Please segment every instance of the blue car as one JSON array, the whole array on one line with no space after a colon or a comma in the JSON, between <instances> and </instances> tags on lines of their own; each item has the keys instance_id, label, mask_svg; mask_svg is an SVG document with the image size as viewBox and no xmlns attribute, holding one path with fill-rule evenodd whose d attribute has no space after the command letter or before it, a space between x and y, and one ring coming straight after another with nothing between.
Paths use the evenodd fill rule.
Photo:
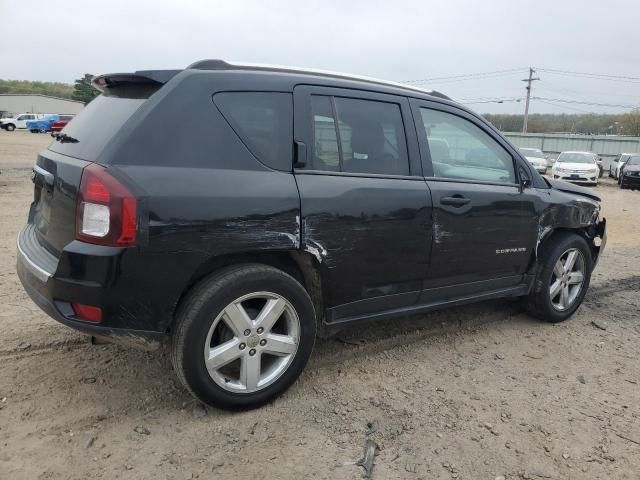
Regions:
<instances>
[{"instance_id":1,"label":"blue car","mask_svg":"<svg viewBox=\"0 0 640 480\"><path fill-rule=\"evenodd\" d=\"M26 122L26 128L32 133L43 133L51 131L52 124L60 119L59 115L52 115L41 119L29 121Z\"/></svg>"}]
</instances>

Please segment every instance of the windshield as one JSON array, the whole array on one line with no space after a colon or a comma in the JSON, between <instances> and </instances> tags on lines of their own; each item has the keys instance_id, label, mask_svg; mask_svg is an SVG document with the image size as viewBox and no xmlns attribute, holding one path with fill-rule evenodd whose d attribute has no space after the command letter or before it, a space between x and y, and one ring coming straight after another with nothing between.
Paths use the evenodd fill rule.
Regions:
<instances>
[{"instance_id":1,"label":"windshield","mask_svg":"<svg viewBox=\"0 0 640 480\"><path fill-rule=\"evenodd\" d=\"M527 157L541 158L545 158L543 152L537 149L522 148L521 147L520 152Z\"/></svg>"},{"instance_id":2,"label":"windshield","mask_svg":"<svg viewBox=\"0 0 640 480\"><path fill-rule=\"evenodd\" d=\"M640 165L640 156L632 156L634 157L630 157L626 163L626 165Z\"/></svg>"},{"instance_id":3,"label":"windshield","mask_svg":"<svg viewBox=\"0 0 640 480\"><path fill-rule=\"evenodd\" d=\"M567 153L561 153L559 157L557 158L557 162L576 163L592 164L596 162L596 155L591 153L566 152Z\"/></svg>"}]
</instances>

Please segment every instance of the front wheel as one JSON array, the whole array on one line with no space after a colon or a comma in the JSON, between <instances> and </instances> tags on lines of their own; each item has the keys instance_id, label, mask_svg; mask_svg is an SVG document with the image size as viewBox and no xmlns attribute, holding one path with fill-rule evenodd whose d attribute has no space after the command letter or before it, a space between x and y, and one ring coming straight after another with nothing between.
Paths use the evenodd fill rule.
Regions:
<instances>
[{"instance_id":1,"label":"front wheel","mask_svg":"<svg viewBox=\"0 0 640 480\"><path fill-rule=\"evenodd\" d=\"M311 354L315 340L316 326L314 307L305 289L291 276L277 269L264 265L252 264L228 268L204 280L187 296L178 312L177 323L172 339L171 357L174 368L183 385L201 401L215 407L227 409L244 409L257 407L270 401L282 393L299 377Z\"/></svg>"},{"instance_id":2,"label":"front wheel","mask_svg":"<svg viewBox=\"0 0 640 480\"><path fill-rule=\"evenodd\" d=\"M15 130L15 126L13 124L9 124L6 126L6 130L9 131L13 131Z\"/></svg>"},{"instance_id":3,"label":"front wheel","mask_svg":"<svg viewBox=\"0 0 640 480\"><path fill-rule=\"evenodd\" d=\"M578 235L573 233L558 233L553 236L541 247L538 258L538 264L535 282L532 290L527 299L527 309L535 317L554 323L564 321L572 315L580 305L588 289L593 265L590 251L586 241Z\"/></svg>"}]
</instances>

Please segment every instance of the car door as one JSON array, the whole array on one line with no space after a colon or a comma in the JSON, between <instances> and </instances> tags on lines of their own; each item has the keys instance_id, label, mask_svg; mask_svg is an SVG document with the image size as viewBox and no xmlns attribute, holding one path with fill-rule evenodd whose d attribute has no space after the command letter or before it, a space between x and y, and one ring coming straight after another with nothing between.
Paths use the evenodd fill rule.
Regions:
<instances>
[{"instance_id":1,"label":"car door","mask_svg":"<svg viewBox=\"0 0 640 480\"><path fill-rule=\"evenodd\" d=\"M369 92L318 86L298 86L294 92L295 127L294 134L298 151L295 175L301 198L301 217L302 248L314 256L321 273L329 322L338 322L387 310L402 308L415 304L427 274L430 255L431 223L431 202L427 186L423 180L415 130L413 126L409 104L406 98Z\"/></svg>"},{"instance_id":2,"label":"car door","mask_svg":"<svg viewBox=\"0 0 640 480\"><path fill-rule=\"evenodd\" d=\"M22 129L26 128L26 122L31 119L30 117L32 116L24 114L26 115L21 115L16 118L16 128L18 128Z\"/></svg>"},{"instance_id":3,"label":"car door","mask_svg":"<svg viewBox=\"0 0 640 480\"><path fill-rule=\"evenodd\" d=\"M521 283L534 248L537 230L532 197L522 194L518 169L531 173L527 164L520 159L514 149L479 119L458 108L434 102L411 100L422 154L426 182L431 192L433 205L433 243L431 264L423 301L429 301L429 294L448 296L461 294L470 294L513 286Z\"/></svg>"}]
</instances>

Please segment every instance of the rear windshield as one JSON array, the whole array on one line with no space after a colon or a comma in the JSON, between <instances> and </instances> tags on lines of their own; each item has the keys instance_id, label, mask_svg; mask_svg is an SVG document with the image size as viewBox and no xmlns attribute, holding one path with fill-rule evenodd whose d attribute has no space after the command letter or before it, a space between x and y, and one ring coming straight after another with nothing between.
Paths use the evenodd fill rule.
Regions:
<instances>
[{"instance_id":1,"label":"rear windshield","mask_svg":"<svg viewBox=\"0 0 640 480\"><path fill-rule=\"evenodd\" d=\"M64 127L63 134L67 136L63 139L54 140L48 147L52 151L84 160L95 161L107 144L122 126L145 101L145 98L132 98L140 95L115 96L102 94L93 100Z\"/></svg>"}]
</instances>

